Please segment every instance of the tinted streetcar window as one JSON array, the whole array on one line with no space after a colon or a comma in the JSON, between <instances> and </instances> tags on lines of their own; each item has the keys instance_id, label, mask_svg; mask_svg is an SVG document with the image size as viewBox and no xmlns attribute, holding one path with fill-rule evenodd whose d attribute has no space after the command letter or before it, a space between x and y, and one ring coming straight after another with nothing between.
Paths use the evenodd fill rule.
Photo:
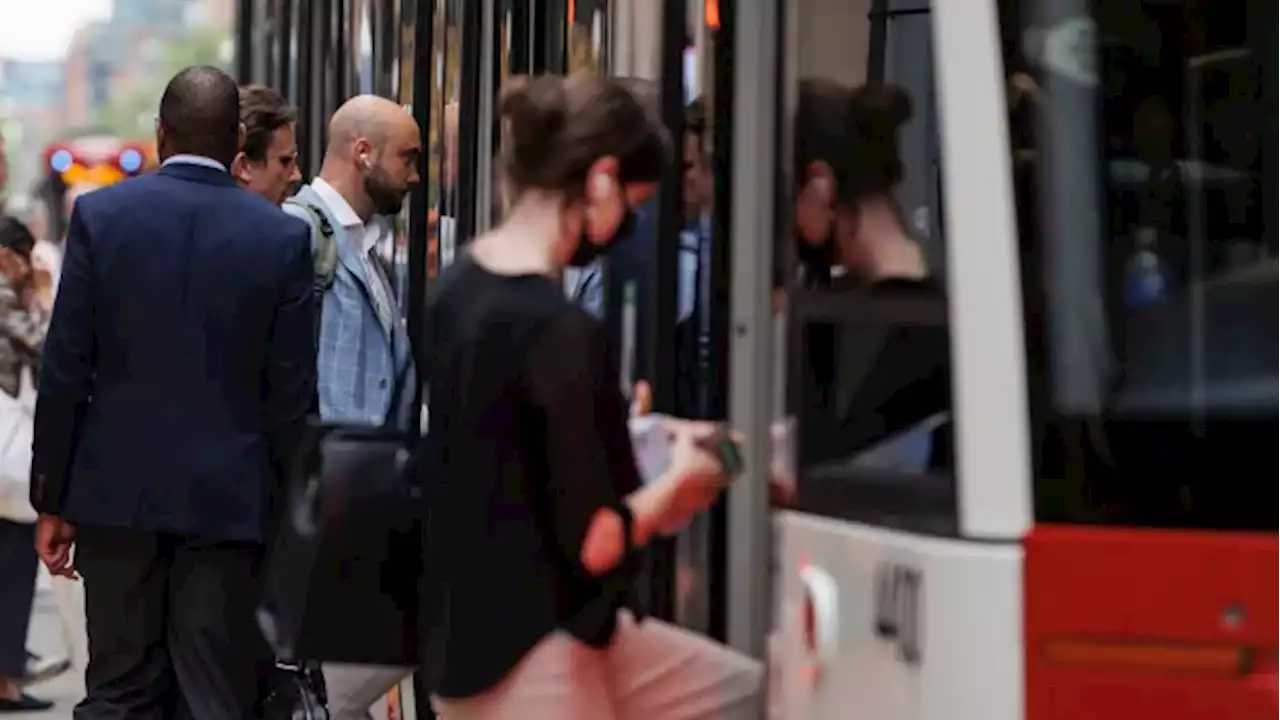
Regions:
<instances>
[{"instance_id":1,"label":"tinted streetcar window","mask_svg":"<svg viewBox=\"0 0 1280 720\"><path fill-rule=\"evenodd\" d=\"M1001 6L1023 268L1031 407L1035 440L1037 518L1046 521L1225 529L1275 529L1276 457L1271 445L1277 433L1276 97L1274 4L1263 0L1062 2L1007 0Z\"/></svg>"},{"instance_id":2,"label":"tinted streetcar window","mask_svg":"<svg viewBox=\"0 0 1280 720\"><path fill-rule=\"evenodd\" d=\"M797 0L794 56L798 79L789 113L791 187L781 214L789 220L786 248L790 343L788 397L799 423L797 509L846 519L939 534L957 532L953 470L950 359L931 28L930 4L924 0Z\"/></svg>"}]
</instances>

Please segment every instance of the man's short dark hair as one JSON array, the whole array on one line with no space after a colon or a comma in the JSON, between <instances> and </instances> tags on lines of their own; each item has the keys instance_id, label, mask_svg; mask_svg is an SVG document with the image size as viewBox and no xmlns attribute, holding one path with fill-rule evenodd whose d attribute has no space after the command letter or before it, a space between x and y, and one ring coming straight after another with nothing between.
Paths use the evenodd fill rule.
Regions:
<instances>
[{"instance_id":1,"label":"man's short dark hair","mask_svg":"<svg viewBox=\"0 0 1280 720\"><path fill-rule=\"evenodd\" d=\"M238 148L240 118L239 113L238 87L233 79L220 69L210 66L193 66L180 71L166 86L160 102L159 120L171 152L188 153L206 156L229 165L234 158Z\"/></svg>"},{"instance_id":2,"label":"man's short dark hair","mask_svg":"<svg viewBox=\"0 0 1280 720\"><path fill-rule=\"evenodd\" d=\"M288 104L280 93L273 89L262 85L250 85L239 88L240 118L246 129L246 134L242 150L250 161L260 162L264 161L274 133L278 129L292 125L297 119L296 111Z\"/></svg>"}]
</instances>

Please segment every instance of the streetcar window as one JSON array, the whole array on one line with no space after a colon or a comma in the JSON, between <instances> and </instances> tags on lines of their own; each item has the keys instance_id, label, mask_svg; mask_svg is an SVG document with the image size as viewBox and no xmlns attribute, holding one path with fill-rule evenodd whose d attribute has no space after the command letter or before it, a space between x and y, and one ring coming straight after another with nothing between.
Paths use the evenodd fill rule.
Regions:
<instances>
[{"instance_id":1,"label":"streetcar window","mask_svg":"<svg viewBox=\"0 0 1280 720\"><path fill-rule=\"evenodd\" d=\"M1276 94L1276 32L1269 18L1275 7L1261 0L1119 0L1091 3L1003 0L1001 11L1027 324L1029 382L1034 438L1037 518L1043 521L1124 524L1163 527L1274 530L1278 519L1268 510L1277 488L1269 443L1277 431Z\"/></svg>"},{"instance_id":2,"label":"streetcar window","mask_svg":"<svg viewBox=\"0 0 1280 720\"><path fill-rule=\"evenodd\" d=\"M957 532L953 470L950 359L943 243L940 227L939 166L929 3L924 0L797 0L799 25L794 53L799 76L790 117L792 187L785 212L791 227L780 255L788 257L788 303L793 339L788 371L790 403L798 418L799 480L795 504L800 510L941 535Z\"/></svg>"}]
</instances>

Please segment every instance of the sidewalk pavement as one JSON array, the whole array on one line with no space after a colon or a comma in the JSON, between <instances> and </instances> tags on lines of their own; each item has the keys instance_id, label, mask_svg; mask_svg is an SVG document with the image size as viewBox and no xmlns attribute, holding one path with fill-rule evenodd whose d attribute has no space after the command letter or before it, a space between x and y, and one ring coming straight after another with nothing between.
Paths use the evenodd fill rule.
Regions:
<instances>
[{"instance_id":1,"label":"sidewalk pavement","mask_svg":"<svg viewBox=\"0 0 1280 720\"><path fill-rule=\"evenodd\" d=\"M72 710L84 694L83 675L87 649L83 643L84 627L82 599L74 596L70 615L74 615L76 626L72 630L80 641L72 653L79 654L72 670L48 682L29 687L27 692L36 697L56 702L56 707L50 711L17 715L12 717L34 720L72 720ZM50 579L42 572L28 639L28 648L41 655L66 655L67 651ZM372 720L413 720L413 714L387 712L399 703L383 701L371 708ZM412 694L412 683L405 683L403 691Z\"/></svg>"},{"instance_id":2,"label":"sidewalk pavement","mask_svg":"<svg viewBox=\"0 0 1280 720\"><path fill-rule=\"evenodd\" d=\"M83 657L72 670L48 682L30 687L27 691L34 696L57 702L56 707L50 711L12 716L34 720L72 720L72 708L83 696ZM38 654L65 655L62 632L52 593L46 586L38 591L28 639L28 647ZM83 634L83 619L76 631Z\"/></svg>"}]
</instances>

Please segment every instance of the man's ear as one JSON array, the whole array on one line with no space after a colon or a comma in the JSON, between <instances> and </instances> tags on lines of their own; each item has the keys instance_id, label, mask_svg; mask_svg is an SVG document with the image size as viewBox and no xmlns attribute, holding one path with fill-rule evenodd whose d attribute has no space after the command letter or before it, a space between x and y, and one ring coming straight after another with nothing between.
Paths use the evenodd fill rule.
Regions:
<instances>
[{"instance_id":1,"label":"man's ear","mask_svg":"<svg viewBox=\"0 0 1280 720\"><path fill-rule=\"evenodd\" d=\"M232 175L237 181L243 185L249 185L252 179L252 172L247 157L243 152L238 152L231 165L230 171Z\"/></svg>"}]
</instances>

